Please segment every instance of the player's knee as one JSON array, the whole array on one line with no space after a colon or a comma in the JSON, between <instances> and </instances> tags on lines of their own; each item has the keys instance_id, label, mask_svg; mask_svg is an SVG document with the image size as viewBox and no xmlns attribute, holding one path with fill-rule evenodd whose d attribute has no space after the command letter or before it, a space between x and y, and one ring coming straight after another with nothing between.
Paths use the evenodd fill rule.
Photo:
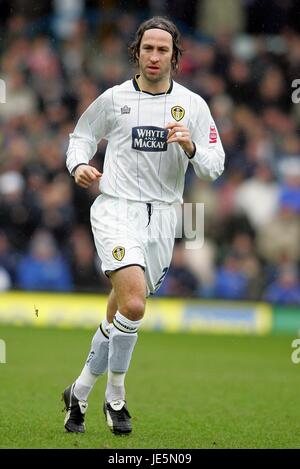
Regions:
<instances>
[{"instance_id":1,"label":"player's knee","mask_svg":"<svg viewBox=\"0 0 300 469\"><path fill-rule=\"evenodd\" d=\"M138 298L132 298L125 301L124 301L122 305L120 305L120 311L124 316L133 321L139 320L143 318L145 309L145 301L142 300Z\"/></svg>"}]
</instances>

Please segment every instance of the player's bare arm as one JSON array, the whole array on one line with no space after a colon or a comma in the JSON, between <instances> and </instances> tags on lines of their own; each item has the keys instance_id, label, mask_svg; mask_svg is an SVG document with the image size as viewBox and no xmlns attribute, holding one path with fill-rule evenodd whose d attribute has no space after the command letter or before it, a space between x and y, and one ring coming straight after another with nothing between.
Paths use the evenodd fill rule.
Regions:
<instances>
[{"instance_id":1,"label":"player's bare arm","mask_svg":"<svg viewBox=\"0 0 300 469\"><path fill-rule=\"evenodd\" d=\"M95 181L100 179L102 175L95 167L86 164L82 164L76 168L74 175L75 181L80 187L87 188Z\"/></svg>"},{"instance_id":2,"label":"player's bare arm","mask_svg":"<svg viewBox=\"0 0 300 469\"><path fill-rule=\"evenodd\" d=\"M166 128L169 129L169 133L167 143L178 143L182 148L189 156L193 156L195 150L195 146L191 138L190 132L188 128L182 124L177 122L175 122L166 124Z\"/></svg>"}]
</instances>

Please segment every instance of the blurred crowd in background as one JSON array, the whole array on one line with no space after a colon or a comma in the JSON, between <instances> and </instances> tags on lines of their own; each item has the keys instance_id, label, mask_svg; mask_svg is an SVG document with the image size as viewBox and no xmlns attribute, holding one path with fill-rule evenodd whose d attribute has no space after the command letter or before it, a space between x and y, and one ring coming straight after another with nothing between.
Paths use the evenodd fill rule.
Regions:
<instances>
[{"instance_id":1,"label":"blurred crowd in background","mask_svg":"<svg viewBox=\"0 0 300 469\"><path fill-rule=\"evenodd\" d=\"M90 230L89 209L99 190L96 184L87 190L77 187L65 168L65 157L69 135L80 115L101 92L132 77L135 71L128 58L127 48L140 22L156 14L169 15L181 30L184 53L176 80L202 96L208 103L220 133L226 155L226 168L222 177L212 184L198 179L190 167L187 174L184 202L203 202L205 206L205 242L200 250L186 250L184 241L177 238L170 270L158 294L207 298L262 300L284 304L300 304L300 102L292 81L300 78L300 7L298 1L228 0L119 1L115 0L93 1L86 0L42 1L0 0L0 78L6 83L6 103L0 103L0 290L18 289L37 290L108 292L111 284L101 272ZM91 163L101 171L105 152L105 142L101 142L97 153Z\"/></svg>"}]
</instances>

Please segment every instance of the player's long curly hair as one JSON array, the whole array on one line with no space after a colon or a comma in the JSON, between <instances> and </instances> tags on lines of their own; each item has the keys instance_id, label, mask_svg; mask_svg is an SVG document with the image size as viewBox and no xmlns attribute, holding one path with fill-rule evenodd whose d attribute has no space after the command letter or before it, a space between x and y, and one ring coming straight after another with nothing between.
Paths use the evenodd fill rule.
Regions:
<instances>
[{"instance_id":1,"label":"player's long curly hair","mask_svg":"<svg viewBox=\"0 0 300 469\"><path fill-rule=\"evenodd\" d=\"M138 59L140 50L140 46L143 35L147 30L152 29L160 29L166 31L172 35L173 41L173 49L172 66L172 70L175 71L178 69L178 63L183 50L180 46L180 34L177 28L173 22L166 18L157 16L143 22L139 27L137 31L133 42L129 47L129 51L130 57L132 62L138 63Z\"/></svg>"}]
</instances>

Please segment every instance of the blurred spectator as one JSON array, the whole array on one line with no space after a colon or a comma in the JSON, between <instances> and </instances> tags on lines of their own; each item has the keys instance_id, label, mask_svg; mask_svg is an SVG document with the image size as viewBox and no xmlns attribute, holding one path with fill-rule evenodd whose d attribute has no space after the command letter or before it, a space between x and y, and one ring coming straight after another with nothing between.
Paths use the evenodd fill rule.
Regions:
<instances>
[{"instance_id":1,"label":"blurred spectator","mask_svg":"<svg viewBox=\"0 0 300 469\"><path fill-rule=\"evenodd\" d=\"M248 299L256 300L260 298L264 285L263 273L261 263L256 252L253 236L252 238L249 233L244 232L236 233L233 238L231 246L232 252L240 261L240 267L241 271L245 276L247 280L247 288L245 297Z\"/></svg>"},{"instance_id":2,"label":"blurred spectator","mask_svg":"<svg viewBox=\"0 0 300 469\"><path fill-rule=\"evenodd\" d=\"M72 83L81 76L84 72L84 67L89 50L89 46L87 34L87 24L85 20L80 18L74 25L72 33L67 39L65 39L61 46L61 59L63 67L68 79Z\"/></svg>"},{"instance_id":3,"label":"blurred spectator","mask_svg":"<svg viewBox=\"0 0 300 469\"><path fill-rule=\"evenodd\" d=\"M68 291L73 289L73 284L69 268L66 262L58 252L54 239L49 231L39 230L34 235L31 241L29 253L22 257L17 267L17 283L19 288L26 290L43 290Z\"/></svg>"},{"instance_id":4,"label":"blurred spectator","mask_svg":"<svg viewBox=\"0 0 300 469\"><path fill-rule=\"evenodd\" d=\"M243 174L242 170L238 169L232 169L228 171L227 177L219 189L218 194L218 199L217 216L219 220L219 224L221 224L223 220L227 220L231 214L235 212L236 196L236 192L240 185L243 180Z\"/></svg>"},{"instance_id":5,"label":"blurred spectator","mask_svg":"<svg viewBox=\"0 0 300 469\"><path fill-rule=\"evenodd\" d=\"M280 206L288 207L296 214L300 214L300 173L297 174L297 169L299 168L294 168L294 175L290 175L289 177L286 177L283 185L280 190L279 201Z\"/></svg>"},{"instance_id":6,"label":"blurred spectator","mask_svg":"<svg viewBox=\"0 0 300 469\"><path fill-rule=\"evenodd\" d=\"M37 107L37 100L36 96L33 91L26 84L24 75L20 71L14 70L10 72L9 76L4 76L3 78L6 84L6 101L5 105L0 105L0 119L8 119L13 118L18 116L22 116L29 115L35 111Z\"/></svg>"},{"instance_id":7,"label":"blurred spectator","mask_svg":"<svg viewBox=\"0 0 300 469\"><path fill-rule=\"evenodd\" d=\"M10 277L7 271L0 265L0 292L3 291L8 290L11 288L12 284Z\"/></svg>"},{"instance_id":8,"label":"blurred spectator","mask_svg":"<svg viewBox=\"0 0 300 469\"><path fill-rule=\"evenodd\" d=\"M197 180L199 181L195 181L192 187L186 197L185 202L196 203L200 203L204 204L205 231L209 230L211 225L215 222L218 212L218 195L212 184L210 184L206 181Z\"/></svg>"},{"instance_id":9,"label":"blurred spectator","mask_svg":"<svg viewBox=\"0 0 300 469\"><path fill-rule=\"evenodd\" d=\"M288 257L296 262L300 260L300 219L289 206L282 205L279 210L276 216L258 232L257 243L258 252L263 259L271 263L276 263L283 255Z\"/></svg>"},{"instance_id":10,"label":"blurred spectator","mask_svg":"<svg viewBox=\"0 0 300 469\"><path fill-rule=\"evenodd\" d=\"M176 296L180 296L184 297L189 296L195 296L199 287L198 281L194 274L190 271L186 263L185 258L185 250L184 241L177 241L175 244L173 254L172 263L162 285L158 291L159 295Z\"/></svg>"},{"instance_id":11,"label":"blurred spectator","mask_svg":"<svg viewBox=\"0 0 300 469\"><path fill-rule=\"evenodd\" d=\"M53 0L54 12L54 18L53 27L55 35L61 39L66 39L70 37L73 33L76 26L77 21L83 13L84 5L84 0L70 0L62 2L58 0Z\"/></svg>"},{"instance_id":12,"label":"blurred spectator","mask_svg":"<svg viewBox=\"0 0 300 469\"><path fill-rule=\"evenodd\" d=\"M243 4L238 0L226 0L226 6L224 9L218 0L202 0L199 4L199 30L211 35L215 35L215 31L222 29L231 33L237 32L243 30L244 26L244 11Z\"/></svg>"},{"instance_id":13,"label":"blurred spectator","mask_svg":"<svg viewBox=\"0 0 300 469\"><path fill-rule=\"evenodd\" d=\"M300 305L300 282L299 277L296 266L290 266L283 268L279 271L278 276L275 281L268 286L265 292L264 299L273 303L278 304L289 304Z\"/></svg>"},{"instance_id":14,"label":"blurred spectator","mask_svg":"<svg viewBox=\"0 0 300 469\"><path fill-rule=\"evenodd\" d=\"M26 244L38 221L35 217L34 209L28 204L24 196L25 192L25 182L23 176L19 173L15 171L10 171L3 173L0 177L0 227L4 228L13 247L18 250L23 249Z\"/></svg>"},{"instance_id":15,"label":"blurred spectator","mask_svg":"<svg viewBox=\"0 0 300 469\"><path fill-rule=\"evenodd\" d=\"M251 76L251 70L250 65L244 60L236 58L230 63L228 71L228 91L230 95L234 100L235 104L248 104L250 107L252 104L253 94L255 90L255 85L252 77Z\"/></svg>"},{"instance_id":16,"label":"blurred spectator","mask_svg":"<svg viewBox=\"0 0 300 469\"><path fill-rule=\"evenodd\" d=\"M15 253L12 249L8 238L5 232L0 230L0 267L2 270L3 276L1 277L8 279L5 284L11 287L15 282L15 272L17 261L17 257Z\"/></svg>"},{"instance_id":17,"label":"blurred spectator","mask_svg":"<svg viewBox=\"0 0 300 469\"><path fill-rule=\"evenodd\" d=\"M205 237L204 245L199 249L185 249L184 253L185 261L186 265L189 269L196 277L199 285L198 292L201 297L208 298L213 297L214 291L214 280L215 270L216 252L217 248L213 242Z\"/></svg>"},{"instance_id":18,"label":"blurred spectator","mask_svg":"<svg viewBox=\"0 0 300 469\"><path fill-rule=\"evenodd\" d=\"M295 9L294 4L298 5L297 2L288 2L277 0L272 2L272 8L271 10L269 0L249 0L245 3L245 7L247 18L247 31L253 33L274 34L278 33L292 21L292 17L295 13L293 10Z\"/></svg>"},{"instance_id":19,"label":"blurred spectator","mask_svg":"<svg viewBox=\"0 0 300 469\"><path fill-rule=\"evenodd\" d=\"M283 74L279 68L273 66L268 68L265 72L259 84L258 91L258 110L261 110L269 106L274 106L284 112L289 110L291 103L290 95L288 93L288 88L286 85Z\"/></svg>"},{"instance_id":20,"label":"blurred spectator","mask_svg":"<svg viewBox=\"0 0 300 469\"><path fill-rule=\"evenodd\" d=\"M99 47L95 50L91 51L91 56L88 65L88 71L95 80L100 78L103 89L119 84L125 75L126 78L129 65L125 50L124 49L124 44L119 34L115 32L114 34L110 34L104 37L101 42L101 48Z\"/></svg>"},{"instance_id":21,"label":"blurred spectator","mask_svg":"<svg viewBox=\"0 0 300 469\"><path fill-rule=\"evenodd\" d=\"M242 270L240 261L238 257L233 253L229 253L219 268L217 268L215 280L214 293L217 298L232 299L242 299L246 297L247 285L247 280L246 276Z\"/></svg>"},{"instance_id":22,"label":"blurred spectator","mask_svg":"<svg viewBox=\"0 0 300 469\"><path fill-rule=\"evenodd\" d=\"M292 133L288 133L283 137L281 150L282 152L276 161L278 174L280 180L283 181L291 177L300 177L300 138L296 134Z\"/></svg>"},{"instance_id":23,"label":"blurred spectator","mask_svg":"<svg viewBox=\"0 0 300 469\"><path fill-rule=\"evenodd\" d=\"M274 1L249 0L244 4L237 0L225 1L221 9L219 1L193 1L188 7L180 1L140 0L138 11L135 2L75 0L36 3L29 1L2 2L0 23L3 32L0 47L0 65L7 89L7 102L0 105L0 289L15 288L28 262L36 282L31 288L72 289L107 291L109 282L102 274L90 234L89 208L100 191L96 184L86 191L75 186L65 167L65 151L76 120L104 89L132 77L135 72L127 57L127 46L141 18L157 13L171 15L183 33L184 53L176 80L203 96L209 104L221 135L226 155L226 168L222 177L212 185L198 180L189 166L186 180L185 201L205 203L205 243L200 250L185 250L184 242L176 244L172 266L158 294L228 298L277 300L274 293L277 283L287 302L298 302L296 294L299 280L283 272L288 263L300 267L300 140L299 135L300 105L292 102L292 81L300 76L300 31L297 2ZM106 143L104 139L91 163L102 172ZM52 269L56 269L65 281L57 281ZM24 288L29 288L31 274L26 274ZM47 278L48 267L54 278Z\"/></svg>"},{"instance_id":24,"label":"blurred spectator","mask_svg":"<svg viewBox=\"0 0 300 469\"><path fill-rule=\"evenodd\" d=\"M71 237L72 257L71 266L73 279L76 286L80 291L105 291L109 284L108 278L104 275L99 267L94 246L87 228L80 226L75 227Z\"/></svg>"},{"instance_id":25,"label":"blurred spectator","mask_svg":"<svg viewBox=\"0 0 300 469\"><path fill-rule=\"evenodd\" d=\"M269 223L275 215L278 204L278 194L279 190L278 183L274 180L272 172L270 167L264 164L257 164L253 177L243 182L236 191L235 196L235 203L236 209L241 211L246 214L253 226L257 228L261 227Z\"/></svg>"},{"instance_id":26,"label":"blurred spectator","mask_svg":"<svg viewBox=\"0 0 300 469\"><path fill-rule=\"evenodd\" d=\"M72 204L71 181L69 177L64 174L60 174L47 184L44 185L40 192L41 202L41 225L51 231L59 242L63 243L71 230L74 219L74 208Z\"/></svg>"},{"instance_id":27,"label":"blurred spectator","mask_svg":"<svg viewBox=\"0 0 300 469\"><path fill-rule=\"evenodd\" d=\"M58 54L52 46L50 40L51 39L44 35L39 35L33 39L32 46L28 60L28 70L30 74L30 83L38 94L40 99L44 103L51 101L59 100L64 92L63 84L63 79L61 67Z\"/></svg>"}]
</instances>

